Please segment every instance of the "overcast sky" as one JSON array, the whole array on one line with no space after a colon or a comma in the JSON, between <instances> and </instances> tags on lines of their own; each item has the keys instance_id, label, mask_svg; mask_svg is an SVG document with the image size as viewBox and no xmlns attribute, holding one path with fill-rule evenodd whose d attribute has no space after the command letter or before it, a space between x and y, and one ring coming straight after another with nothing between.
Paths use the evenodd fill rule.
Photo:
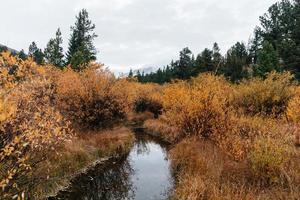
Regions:
<instances>
[{"instance_id":1,"label":"overcast sky","mask_svg":"<svg viewBox=\"0 0 300 200\"><path fill-rule=\"evenodd\" d=\"M269 6L276 2L276 0L8 0L0 0L0 14L1 18L0 33L0 43L18 50L23 49L27 51L30 43L35 40L40 48L44 48L49 38L53 37L57 28L61 28L64 40L64 46L66 50L70 33L70 26L74 24L75 18L80 9L86 8L90 14L90 18L96 25L96 32L99 36L95 41L95 45L98 51L98 61L103 63L115 72L127 72L130 68L135 69L146 67L156 67L168 64L173 59L177 59L179 50L188 46L194 53L198 53L206 47L210 47L216 41L224 52L237 41L247 41L251 35L255 26L259 24L259 16L266 12Z\"/></svg>"}]
</instances>

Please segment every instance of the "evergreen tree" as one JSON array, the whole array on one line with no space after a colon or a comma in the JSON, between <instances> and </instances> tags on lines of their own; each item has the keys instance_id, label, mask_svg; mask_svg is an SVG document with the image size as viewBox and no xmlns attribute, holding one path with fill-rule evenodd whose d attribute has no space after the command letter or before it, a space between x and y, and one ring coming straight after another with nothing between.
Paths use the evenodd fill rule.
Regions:
<instances>
[{"instance_id":1,"label":"evergreen tree","mask_svg":"<svg viewBox=\"0 0 300 200\"><path fill-rule=\"evenodd\" d=\"M33 59L36 63L40 65L44 64L44 55L41 49L38 48L35 42L32 42L29 47L29 50L28 55L33 58Z\"/></svg>"},{"instance_id":2,"label":"evergreen tree","mask_svg":"<svg viewBox=\"0 0 300 200\"><path fill-rule=\"evenodd\" d=\"M51 39L50 40L47 45L47 46L44 51L45 57L48 63L58 67L61 68L64 66L64 62L63 57L64 59L62 44L63 40L62 38L60 29L58 29L56 33L56 34L55 38Z\"/></svg>"},{"instance_id":3,"label":"evergreen tree","mask_svg":"<svg viewBox=\"0 0 300 200\"><path fill-rule=\"evenodd\" d=\"M213 54L212 53L213 66L214 72L217 73L222 64L222 60L223 60L222 56L220 52L220 49L217 43L214 43L212 52Z\"/></svg>"},{"instance_id":4,"label":"evergreen tree","mask_svg":"<svg viewBox=\"0 0 300 200\"><path fill-rule=\"evenodd\" d=\"M25 53L23 49L17 54L19 55L17 55L20 59L25 60L27 59L27 55Z\"/></svg>"},{"instance_id":5,"label":"evergreen tree","mask_svg":"<svg viewBox=\"0 0 300 200\"><path fill-rule=\"evenodd\" d=\"M193 65L192 54L191 50L187 47L180 52L180 57L178 61L174 63L173 63L175 71L176 69L176 74L177 78L182 79L187 79L189 78L191 74L191 70Z\"/></svg>"},{"instance_id":6,"label":"evergreen tree","mask_svg":"<svg viewBox=\"0 0 300 200\"><path fill-rule=\"evenodd\" d=\"M93 43L94 39L98 36L94 33L95 26L91 21L89 18L88 12L84 9L79 12L78 16L76 16L76 21L75 26L71 27L72 32L71 37L69 41L69 46L67 54L67 64L71 64L72 67L77 70L80 70L79 66L84 67L87 63L91 61L96 60L96 49Z\"/></svg>"},{"instance_id":7,"label":"evergreen tree","mask_svg":"<svg viewBox=\"0 0 300 200\"><path fill-rule=\"evenodd\" d=\"M267 74L268 73L272 71L280 71L279 61L278 59L278 55L271 43L267 42L264 42L263 47L258 53L258 59L256 67L254 69L254 75L259 76L265 77Z\"/></svg>"},{"instance_id":8,"label":"evergreen tree","mask_svg":"<svg viewBox=\"0 0 300 200\"><path fill-rule=\"evenodd\" d=\"M5 46L0 46L0 53L3 52L9 51L7 50L9 49Z\"/></svg>"},{"instance_id":9,"label":"evergreen tree","mask_svg":"<svg viewBox=\"0 0 300 200\"><path fill-rule=\"evenodd\" d=\"M234 45L234 46L229 49L226 56L226 62L224 67L223 72L231 81L236 82L237 82L242 79L247 77L247 72L246 68L249 63L248 62L248 55L246 47L244 43L238 42Z\"/></svg>"},{"instance_id":10,"label":"evergreen tree","mask_svg":"<svg viewBox=\"0 0 300 200\"><path fill-rule=\"evenodd\" d=\"M213 56L213 51L212 51L207 48L205 48L203 52L199 55L197 56L196 63L196 74L193 74L196 75L199 73L207 72L211 72L214 71Z\"/></svg>"},{"instance_id":11,"label":"evergreen tree","mask_svg":"<svg viewBox=\"0 0 300 200\"><path fill-rule=\"evenodd\" d=\"M142 78L142 74L141 76L140 70L138 70L136 76L136 77L139 82Z\"/></svg>"},{"instance_id":12,"label":"evergreen tree","mask_svg":"<svg viewBox=\"0 0 300 200\"><path fill-rule=\"evenodd\" d=\"M249 56L251 60L252 65L257 63L258 52L261 47L262 40L261 33L261 29L258 27L256 27L254 31L254 36L251 40L249 46L250 46L249 51Z\"/></svg>"},{"instance_id":13,"label":"evergreen tree","mask_svg":"<svg viewBox=\"0 0 300 200\"><path fill-rule=\"evenodd\" d=\"M133 76L133 72L131 68L128 75L129 78L132 78Z\"/></svg>"},{"instance_id":14,"label":"evergreen tree","mask_svg":"<svg viewBox=\"0 0 300 200\"><path fill-rule=\"evenodd\" d=\"M267 13L260 17L261 27L259 34L263 41L263 42L267 41L271 43L278 55L279 59L282 63L285 70L289 70L295 73L300 79L300 41L299 37L300 33L299 26L300 28L300 22L299 0L292 2L288 0L281 0L283 1L274 4L270 7Z\"/></svg>"}]
</instances>

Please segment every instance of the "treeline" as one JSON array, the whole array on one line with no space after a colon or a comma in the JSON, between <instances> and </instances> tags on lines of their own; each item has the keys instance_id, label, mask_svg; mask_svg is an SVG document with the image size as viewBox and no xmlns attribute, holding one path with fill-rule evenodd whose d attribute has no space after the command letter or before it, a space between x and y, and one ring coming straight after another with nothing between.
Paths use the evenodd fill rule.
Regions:
<instances>
[{"instance_id":1,"label":"treeline","mask_svg":"<svg viewBox=\"0 0 300 200\"><path fill-rule=\"evenodd\" d=\"M220 54L220 49L217 43L213 45L212 49L206 48L200 53L196 57L188 47L184 48L180 53L178 60L172 61L169 65L158 69L155 73L145 74L138 71L135 75L131 71L128 76L135 76L141 83L150 82L161 83L169 82L173 79L188 79L204 72L211 72L218 75L223 75L233 82L238 82L243 79L255 76L265 77L270 71L291 71L299 81L300 77L300 0L295 0L291 1L287 0L283 0L274 4L269 8L267 13L260 17L260 25L255 28L253 38L246 44L243 42L238 42L229 49L225 55Z\"/></svg>"},{"instance_id":2,"label":"treeline","mask_svg":"<svg viewBox=\"0 0 300 200\"><path fill-rule=\"evenodd\" d=\"M37 64L42 65L48 64L53 65L59 68L63 68L69 64L74 70L80 70L88 65L89 62L96 60L96 54L97 52L95 46L93 45L93 41L97 36L94 32L95 26L89 18L88 12L83 8L76 17L76 21L74 26L71 26L71 31L67 53L65 55L62 45L63 43L62 34L59 27L56 32L55 37L50 39L46 46L43 50L37 46L36 42L32 42L29 47L28 53L27 55L23 49L20 51L12 54L17 56L23 60L25 60L30 56ZM9 50L7 47L0 48L0 52Z\"/></svg>"}]
</instances>

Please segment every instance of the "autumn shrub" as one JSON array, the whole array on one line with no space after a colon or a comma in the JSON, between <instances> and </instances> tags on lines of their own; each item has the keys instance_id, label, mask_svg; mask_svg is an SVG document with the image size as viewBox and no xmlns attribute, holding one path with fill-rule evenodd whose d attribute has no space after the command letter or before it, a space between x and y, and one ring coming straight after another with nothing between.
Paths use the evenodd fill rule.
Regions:
<instances>
[{"instance_id":1,"label":"autumn shrub","mask_svg":"<svg viewBox=\"0 0 300 200\"><path fill-rule=\"evenodd\" d=\"M283 170L284 164L288 161L289 157L288 150L289 152L289 147L282 140L269 137L258 137L254 142L253 147L250 153L249 158L250 167L253 174L254 178L264 184L284 183Z\"/></svg>"},{"instance_id":2,"label":"autumn shrub","mask_svg":"<svg viewBox=\"0 0 300 200\"><path fill-rule=\"evenodd\" d=\"M5 94L4 101L5 105L7 112L6 117L2 115L0 123L0 176L1 196L8 198L21 193L26 193L30 190L28 182L34 185L35 183L30 178L30 172L41 162L46 159L45 155L51 152L55 153L55 147L63 143L71 137L72 133L69 127L69 123L65 121L59 112L55 108L53 100L54 89L52 83L41 74L38 76L32 76L29 75L20 82L14 82L13 77L10 82L6 82L0 93ZM8 81L12 74L6 74ZM24 63L20 63L22 64L15 69L20 69Z\"/></svg>"},{"instance_id":3,"label":"autumn shrub","mask_svg":"<svg viewBox=\"0 0 300 200\"><path fill-rule=\"evenodd\" d=\"M289 101L288 106L286 111L286 115L289 121L295 123L299 123L300 121L300 87L298 86L296 87L294 87L294 94L293 98Z\"/></svg>"},{"instance_id":4,"label":"autumn shrub","mask_svg":"<svg viewBox=\"0 0 300 200\"><path fill-rule=\"evenodd\" d=\"M32 60L28 60L24 61L18 58L13 56L8 52L2 52L0 56L0 80L1 80L0 84L3 88L7 88L13 87L15 83L16 84L29 79L37 75L40 75L44 70L40 67L37 66Z\"/></svg>"},{"instance_id":5,"label":"autumn shrub","mask_svg":"<svg viewBox=\"0 0 300 200\"><path fill-rule=\"evenodd\" d=\"M112 74L105 70L101 69L100 65L94 65L82 72L76 72L71 69L66 70L57 76L55 82L56 86L56 103L58 107L65 116L73 122L83 127L93 128L102 127L108 127L117 122L121 121L126 118L127 113L130 109L131 102L130 97L126 90L125 81L116 79Z\"/></svg>"},{"instance_id":6,"label":"autumn shrub","mask_svg":"<svg viewBox=\"0 0 300 200\"><path fill-rule=\"evenodd\" d=\"M294 128L295 142L294 142L296 146L300 146L300 87L298 86L297 86L293 88L294 94L293 98L289 101L288 106L286 112L286 117L291 126L295 127Z\"/></svg>"},{"instance_id":7,"label":"autumn shrub","mask_svg":"<svg viewBox=\"0 0 300 200\"><path fill-rule=\"evenodd\" d=\"M288 104L293 94L291 90L293 76L288 72L281 73L271 72L265 79L259 78L254 78L244 82L237 86L237 91L234 98L233 103L236 109L242 111L246 114L255 115L273 115L274 117L278 117L283 114L286 110Z\"/></svg>"},{"instance_id":8,"label":"autumn shrub","mask_svg":"<svg viewBox=\"0 0 300 200\"><path fill-rule=\"evenodd\" d=\"M213 134L217 134L226 130L229 117L230 106L229 108L230 91L231 89L229 84L223 77L219 77L208 74L204 74L191 80L191 82L178 82L167 86L163 91L162 99L163 99L164 116L168 124L171 126L177 127L183 135L186 136L196 135L207 138L212 136Z\"/></svg>"},{"instance_id":9,"label":"autumn shrub","mask_svg":"<svg viewBox=\"0 0 300 200\"><path fill-rule=\"evenodd\" d=\"M278 138L283 137L284 127L280 125L283 121L279 119L272 119L260 116L253 116L236 115L232 115L228 125L228 129L221 134L216 135L214 139L217 145L221 147L224 151L234 159L240 161L245 159L249 153L252 148L254 140L259 136L268 137ZM287 133L286 137L289 135Z\"/></svg>"}]
</instances>

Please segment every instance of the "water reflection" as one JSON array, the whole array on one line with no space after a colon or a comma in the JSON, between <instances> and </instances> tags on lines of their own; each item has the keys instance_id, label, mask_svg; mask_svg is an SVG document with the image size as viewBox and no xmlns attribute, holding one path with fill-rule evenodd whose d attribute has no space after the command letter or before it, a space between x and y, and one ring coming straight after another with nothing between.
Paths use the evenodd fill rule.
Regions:
<instances>
[{"instance_id":1,"label":"water reflection","mask_svg":"<svg viewBox=\"0 0 300 200\"><path fill-rule=\"evenodd\" d=\"M50 199L91 200L129 200L133 199L138 200L156 199L154 200L167 199L172 185L172 179L169 168L169 163L166 157L166 151L167 145L162 143L154 138L143 133L142 130L136 129L136 141L134 146L131 150L129 154L118 160L111 160L108 164L98 166L84 175L72 181L72 184L68 191L61 191L56 197Z\"/></svg>"}]
</instances>

